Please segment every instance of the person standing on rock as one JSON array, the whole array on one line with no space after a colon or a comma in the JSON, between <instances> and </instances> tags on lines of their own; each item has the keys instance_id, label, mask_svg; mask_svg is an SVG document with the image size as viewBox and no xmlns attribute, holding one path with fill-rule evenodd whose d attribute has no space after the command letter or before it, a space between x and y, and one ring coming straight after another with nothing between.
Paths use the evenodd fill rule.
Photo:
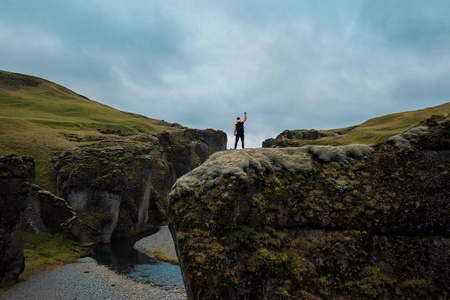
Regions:
<instances>
[{"instance_id":1,"label":"person standing on rock","mask_svg":"<svg viewBox=\"0 0 450 300\"><path fill-rule=\"evenodd\" d=\"M244 116L245 116L243 122L238 116L234 128L234 134L236 137L234 149L236 149L239 139L240 137L241 141L243 150L244 148L244 124L247 119L247 114L245 111Z\"/></svg>"}]
</instances>

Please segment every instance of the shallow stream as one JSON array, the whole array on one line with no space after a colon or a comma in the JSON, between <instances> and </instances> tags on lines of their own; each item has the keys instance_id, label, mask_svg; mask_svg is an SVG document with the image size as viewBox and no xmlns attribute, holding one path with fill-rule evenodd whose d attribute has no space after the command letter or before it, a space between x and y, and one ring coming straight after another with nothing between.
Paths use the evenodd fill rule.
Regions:
<instances>
[{"instance_id":1,"label":"shallow stream","mask_svg":"<svg viewBox=\"0 0 450 300\"><path fill-rule=\"evenodd\" d=\"M112 270L118 273L138 281L149 282L167 286L179 285L183 285L181 271L179 266L157 261L138 251L133 246L137 241L158 232L159 227L149 227L147 230L138 235L131 237L112 240L110 244L96 245L93 248L96 254L94 257L99 264L106 265Z\"/></svg>"}]
</instances>

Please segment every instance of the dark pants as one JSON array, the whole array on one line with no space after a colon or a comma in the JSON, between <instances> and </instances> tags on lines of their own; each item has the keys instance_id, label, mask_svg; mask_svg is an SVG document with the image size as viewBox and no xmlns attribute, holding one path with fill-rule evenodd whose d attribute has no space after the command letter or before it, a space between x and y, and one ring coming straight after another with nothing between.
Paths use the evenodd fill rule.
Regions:
<instances>
[{"instance_id":1,"label":"dark pants","mask_svg":"<svg viewBox=\"0 0 450 300\"><path fill-rule=\"evenodd\" d=\"M243 150L244 148L244 134L242 131L241 133L237 132L236 137L234 149L236 149L238 142L239 138L241 139L242 147Z\"/></svg>"}]
</instances>

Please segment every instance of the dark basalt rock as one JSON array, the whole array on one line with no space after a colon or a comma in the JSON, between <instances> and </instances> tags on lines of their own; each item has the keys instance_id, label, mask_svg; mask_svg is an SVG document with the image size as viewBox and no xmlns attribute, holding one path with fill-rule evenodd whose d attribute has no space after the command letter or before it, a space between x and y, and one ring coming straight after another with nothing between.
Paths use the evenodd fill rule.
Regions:
<instances>
[{"instance_id":1,"label":"dark basalt rock","mask_svg":"<svg viewBox=\"0 0 450 300\"><path fill-rule=\"evenodd\" d=\"M450 293L450 118L434 117L408 130L398 138L371 148L348 146L339 149L327 146L311 146L291 148L250 149L216 153L200 167L182 177L176 182L170 195L170 226L175 243L189 299L448 299Z\"/></svg>"},{"instance_id":2,"label":"dark basalt rock","mask_svg":"<svg viewBox=\"0 0 450 300\"><path fill-rule=\"evenodd\" d=\"M58 197L47 191L43 190L38 186L34 184L30 184L29 192L26 201L26 208L23 215L21 228L29 232L44 233L66 233L70 236L74 236L74 232L80 231L81 222L75 212L63 198Z\"/></svg>"},{"instance_id":3,"label":"dark basalt rock","mask_svg":"<svg viewBox=\"0 0 450 300\"><path fill-rule=\"evenodd\" d=\"M15 283L24 269L24 259L23 246L20 229L41 233L65 233L72 237L78 236L83 238L84 226L80 221L76 214L64 199L57 197L34 184L34 160L30 157L20 157L16 155L0 156L0 276L0 287Z\"/></svg>"},{"instance_id":4,"label":"dark basalt rock","mask_svg":"<svg viewBox=\"0 0 450 300\"><path fill-rule=\"evenodd\" d=\"M15 155L9 155L0 157L0 254L0 287L10 285L17 282L19 276L24 269L24 260L23 245L20 230L21 218L26 205L26 200L29 190L29 181L34 179L34 163L30 157L19 157Z\"/></svg>"},{"instance_id":5,"label":"dark basalt rock","mask_svg":"<svg viewBox=\"0 0 450 300\"><path fill-rule=\"evenodd\" d=\"M75 231L83 236L83 241L102 242L109 242L111 238L117 238L132 235L144 229L148 223L156 225L167 224L167 198L170 188L177 178L198 166L214 152L226 149L226 134L222 131L185 129L172 132L163 132L153 136L135 136L126 141L102 142L88 146L76 147L68 149L59 157L55 165L57 180L58 195L66 200L76 213L84 226L84 230ZM77 238L82 240L81 235Z\"/></svg>"},{"instance_id":6,"label":"dark basalt rock","mask_svg":"<svg viewBox=\"0 0 450 300\"><path fill-rule=\"evenodd\" d=\"M281 147L294 147L302 145L302 141L307 141L316 140L323 137L331 135L332 133L314 129L308 130L302 129L304 130L286 130L279 134L275 139L271 138L265 140L262 144L262 148ZM339 133L334 133L335 136Z\"/></svg>"}]
</instances>

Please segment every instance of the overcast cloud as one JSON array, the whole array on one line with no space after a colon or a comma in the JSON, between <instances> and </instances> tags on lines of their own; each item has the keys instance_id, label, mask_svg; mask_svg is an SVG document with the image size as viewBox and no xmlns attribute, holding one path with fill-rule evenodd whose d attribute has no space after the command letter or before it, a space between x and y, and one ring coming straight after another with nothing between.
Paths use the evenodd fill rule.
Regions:
<instances>
[{"instance_id":1,"label":"overcast cloud","mask_svg":"<svg viewBox=\"0 0 450 300\"><path fill-rule=\"evenodd\" d=\"M359 124L370 118L391 113L425 108L450 101L450 1L372 0L324 1L204 0L121 0L1 0L0 5L0 69L42 77L65 86L92 99L119 109L196 128L212 128L227 131L230 148L234 143L233 128L236 117L247 111L246 142L249 147L260 147L263 140L275 136L286 129L330 129Z\"/></svg>"}]
</instances>

